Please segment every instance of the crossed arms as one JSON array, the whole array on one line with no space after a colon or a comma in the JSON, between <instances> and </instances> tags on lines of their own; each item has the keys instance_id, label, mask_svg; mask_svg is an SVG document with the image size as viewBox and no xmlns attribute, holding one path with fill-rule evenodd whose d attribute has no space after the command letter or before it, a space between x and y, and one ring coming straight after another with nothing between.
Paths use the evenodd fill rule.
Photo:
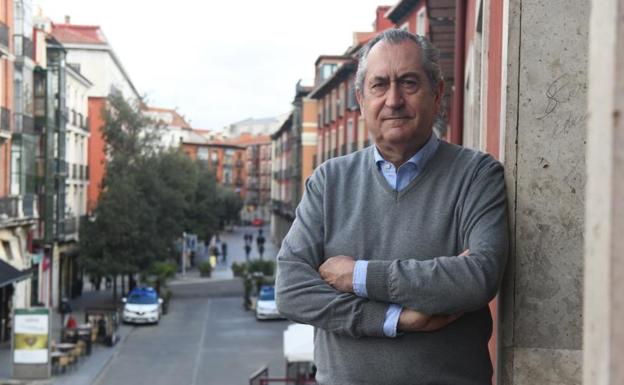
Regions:
<instances>
[{"instance_id":1,"label":"crossed arms","mask_svg":"<svg viewBox=\"0 0 624 385\"><path fill-rule=\"evenodd\" d=\"M325 259L323 253L324 226L323 219L323 195L324 177L322 171L316 173L306 182L306 193L297 210L297 216L278 254L278 271L276 283L278 309L285 316L297 322L310 324L327 331L356 338L364 336L384 336L383 327L386 311L391 304L399 304L403 309L399 317L398 330L405 332L436 330L448 324L465 312L476 310L486 305L495 295L505 266L508 238L505 190L501 165L493 162L479 172L466 200L462 227L466 233L470 250L456 256L441 256L425 260L413 258L400 260L369 260L366 283L368 298L359 297L353 294L352 274L354 261L350 256L335 256Z\"/></svg>"}]
</instances>

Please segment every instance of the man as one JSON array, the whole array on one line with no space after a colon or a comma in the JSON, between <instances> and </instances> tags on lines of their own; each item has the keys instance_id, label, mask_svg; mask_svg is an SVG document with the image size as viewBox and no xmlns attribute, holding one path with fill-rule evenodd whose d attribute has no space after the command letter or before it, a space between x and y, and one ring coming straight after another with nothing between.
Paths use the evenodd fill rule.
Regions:
<instances>
[{"instance_id":1,"label":"man","mask_svg":"<svg viewBox=\"0 0 624 385\"><path fill-rule=\"evenodd\" d=\"M438 140L432 129L440 110L444 85L435 48L424 38L399 30L387 30L372 40L362 49L356 79L356 96L375 145L346 156L332 159L319 166L306 183L306 191L296 213L296 218L278 253L277 303L280 313L295 321L315 325L315 363L318 367L317 380L322 385L438 384L483 385L491 383L492 369L487 346L492 330L492 321L488 303L496 294L504 269L508 246L506 199L502 166L490 156Z\"/></svg>"}]
</instances>

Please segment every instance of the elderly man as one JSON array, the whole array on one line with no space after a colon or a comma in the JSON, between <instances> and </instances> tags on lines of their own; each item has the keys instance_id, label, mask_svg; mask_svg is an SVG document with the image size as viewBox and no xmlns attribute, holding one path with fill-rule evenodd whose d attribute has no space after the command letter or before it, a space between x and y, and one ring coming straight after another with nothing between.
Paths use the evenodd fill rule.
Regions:
<instances>
[{"instance_id":1,"label":"elderly man","mask_svg":"<svg viewBox=\"0 0 624 385\"><path fill-rule=\"evenodd\" d=\"M492 369L487 346L492 330L492 318L487 304L497 292L505 265L508 246L508 231L505 190L502 166L490 156L439 140L432 130L439 113L444 86L435 48L424 38L399 30L389 30L380 34L362 49L356 78L357 98L375 145L346 156L332 159L319 166L307 181L305 194L296 212L296 218L278 253L277 302L280 312L293 321L315 325L315 362L318 368L317 381L324 385L436 384L481 385L491 384Z\"/></svg>"}]
</instances>

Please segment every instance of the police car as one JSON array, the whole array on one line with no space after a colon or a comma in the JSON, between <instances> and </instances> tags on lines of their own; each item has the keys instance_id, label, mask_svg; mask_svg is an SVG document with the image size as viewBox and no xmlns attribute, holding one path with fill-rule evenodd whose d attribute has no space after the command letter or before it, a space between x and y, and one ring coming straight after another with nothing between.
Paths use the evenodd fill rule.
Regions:
<instances>
[{"instance_id":1,"label":"police car","mask_svg":"<svg viewBox=\"0 0 624 385\"><path fill-rule=\"evenodd\" d=\"M162 313L162 305L163 301L158 295L155 289L150 287L140 287L132 290L127 297L121 299L124 304L122 316L122 321L130 323L152 323L157 324L160 320Z\"/></svg>"}]
</instances>

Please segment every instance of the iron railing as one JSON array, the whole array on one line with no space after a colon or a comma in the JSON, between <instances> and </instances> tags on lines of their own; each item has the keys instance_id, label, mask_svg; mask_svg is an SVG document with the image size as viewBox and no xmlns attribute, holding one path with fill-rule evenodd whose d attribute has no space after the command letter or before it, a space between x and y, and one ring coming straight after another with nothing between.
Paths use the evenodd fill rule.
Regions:
<instances>
[{"instance_id":1,"label":"iron railing","mask_svg":"<svg viewBox=\"0 0 624 385\"><path fill-rule=\"evenodd\" d=\"M33 194L24 194L26 195L10 196L0 198L0 223L9 220L34 218L37 216L36 203L36 196Z\"/></svg>"},{"instance_id":2,"label":"iron railing","mask_svg":"<svg viewBox=\"0 0 624 385\"><path fill-rule=\"evenodd\" d=\"M5 131L10 131L10 123L11 111L5 107L1 107L0 110L0 130Z\"/></svg>"},{"instance_id":3,"label":"iron railing","mask_svg":"<svg viewBox=\"0 0 624 385\"><path fill-rule=\"evenodd\" d=\"M8 51L9 43L9 27L4 23L0 22L0 45L4 46Z\"/></svg>"}]
</instances>

